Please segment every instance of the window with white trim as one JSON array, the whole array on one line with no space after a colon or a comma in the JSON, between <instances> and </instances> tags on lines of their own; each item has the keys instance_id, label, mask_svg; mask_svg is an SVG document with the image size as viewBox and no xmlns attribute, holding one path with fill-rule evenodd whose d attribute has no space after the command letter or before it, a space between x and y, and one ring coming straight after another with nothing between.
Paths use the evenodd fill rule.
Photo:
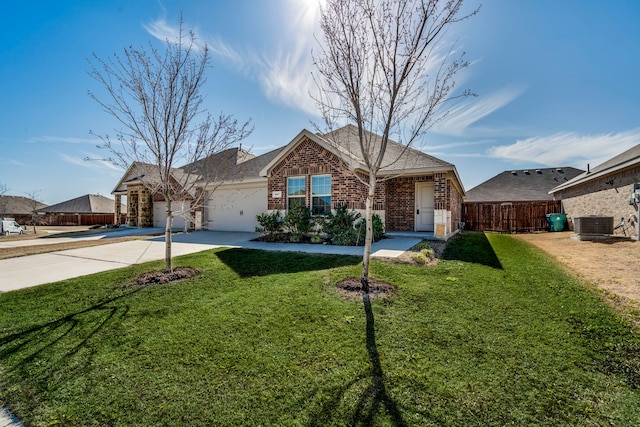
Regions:
<instances>
[{"instance_id":1,"label":"window with white trim","mask_svg":"<svg viewBox=\"0 0 640 427\"><path fill-rule=\"evenodd\" d=\"M288 177L287 180L287 209L290 209L293 203L300 204L298 205L305 206L306 204L306 177Z\"/></svg>"},{"instance_id":2,"label":"window with white trim","mask_svg":"<svg viewBox=\"0 0 640 427\"><path fill-rule=\"evenodd\" d=\"M328 215L331 211L331 175L318 175L311 177L311 209L312 215Z\"/></svg>"}]
</instances>

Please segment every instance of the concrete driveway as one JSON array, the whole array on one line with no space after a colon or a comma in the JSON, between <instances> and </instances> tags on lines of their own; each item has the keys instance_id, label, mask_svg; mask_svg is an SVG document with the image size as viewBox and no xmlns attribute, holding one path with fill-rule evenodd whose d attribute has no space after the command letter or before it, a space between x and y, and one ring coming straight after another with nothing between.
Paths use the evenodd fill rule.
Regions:
<instances>
[{"instance_id":1,"label":"concrete driveway","mask_svg":"<svg viewBox=\"0 0 640 427\"><path fill-rule=\"evenodd\" d=\"M0 292L4 292L67 279L128 266L145 262L164 259L165 246L164 236L97 246L0 260ZM221 247L241 247L249 249L349 255L361 256L363 248L327 245L305 244L268 243L252 241L260 234L255 233L200 231L196 232L177 234L172 237L172 256L179 256ZM422 240L420 236L393 236L373 244L372 257L395 258ZM116 237L118 233L110 233L109 237ZM95 235L86 238L97 238ZM150 229L144 229L148 234Z\"/></svg>"}]
</instances>

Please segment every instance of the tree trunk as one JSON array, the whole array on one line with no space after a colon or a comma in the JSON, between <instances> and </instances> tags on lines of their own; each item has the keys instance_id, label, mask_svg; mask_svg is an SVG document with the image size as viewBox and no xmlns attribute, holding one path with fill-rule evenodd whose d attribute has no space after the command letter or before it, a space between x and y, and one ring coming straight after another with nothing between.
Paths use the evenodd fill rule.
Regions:
<instances>
[{"instance_id":1,"label":"tree trunk","mask_svg":"<svg viewBox=\"0 0 640 427\"><path fill-rule=\"evenodd\" d=\"M172 222L173 218L171 208L171 200L169 196L165 194L166 206L166 217L165 240L165 271L172 271L171 245L171 236Z\"/></svg>"},{"instance_id":2,"label":"tree trunk","mask_svg":"<svg viewBox=\"0 0 640 427\"><path fill-rule=\"evenodd\" d=\"M363 292L367 294L369 293L369 268L372 244L373 242L373 234L372 223L373 207L376 185L376 175L370 172L369 180L368 193L365 204L365 213L366 229L363 259L361 281Z\"/></svg>"}]
</instances>

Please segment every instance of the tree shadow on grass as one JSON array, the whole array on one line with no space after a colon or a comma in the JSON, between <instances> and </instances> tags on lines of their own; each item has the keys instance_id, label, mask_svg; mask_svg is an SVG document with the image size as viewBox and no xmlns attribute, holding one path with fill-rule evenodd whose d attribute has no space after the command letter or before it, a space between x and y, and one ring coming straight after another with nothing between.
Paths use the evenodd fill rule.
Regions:
<instances>
[{"instance_id":1,"label":"tree shadow on grass","mask_svg":"<svg viewBox=\"0 0 640 427\"><path fill-rule=\"evenodd\" d=\"M386 389L384 372L383 372L377 347L375 332L375 322L368 292L363 295L363 303L366 316L366 340L367 350L372 369L372 382L361 396L355 413L352 420L352 425L373 425L375 420L376 415L382 407L387 415L394 426L406 426L401 413L395 402L388 393Z\"/></svg>"},{"instance_id":2,"label":"tree shadow on grass","mask_svg":"<svg viewBox=\"0 0 640 427\"><path fill-rule=\"evenodd\" d=\"M455 260L479 264L498 269L504 269L485 234L481 232L466 232L451 241L450 241L442 257L445 260Z\"/></svg>"},{"instance_id":3,"label":"tree shadow on grass","mask_svg":"<svg viewBox=\"0 0 640 427\"><path fill-rule=\"evenodd\" d=\"M358 256L309 254L294 252L276 252L248 249L232 248L214 253L218 258L241 277L267 276L272 274L293 273L320 270L358 264L362 260Z\"/></svg>"},{"instance_id":4,"label":"tree shadow on grass","mask_svg":"<svg viewBox=\"0 0 640 427\"><path fill-rule=\"evenodd\" d=\"M381 363L376 341L375 328L375 320L369 296L366 292L363 296L363 304L366 317L366 342L367 352L371 366L368 372L368 377L363 379L371 383L361 392L349 424L345 425L358 426L369 426L377 424L380 417L384 416L389 421L391 425L400 427L407 425L403 418L402 414L396 403L388 393L385 382L385 376ZM334 413L349 390L363 380L360 376L339 387L334 387L327 391L331 394L331 398L327 400L316 410L312 412L312 418L309 424L310 427L317 427L329 424L334 424L338 421L334 417Z\"/></svg>"},{"instance_id":5,"label":"tree shadow on grass","mask_svg":"<svg viewBox=\"0 0 640 427\"><path fill-rule=\"evenodd\" d=\"M116 296L106 298L87 308L64 316L55 320L32 326L26 329L0 337L0 360L18 359L5 365L13 367L6 374L13 373L23 378L28 378L41 384L45 384L50 389L54 387L56 382L51 379L57 377L60 382L58 367L65 365L75 364L74 370L81 371L83 366L91 364L91 352L83 363L77 364L70 362L71 358L89 347L89 341L108 325L121 321L127 316L130 308L126 305L109 305L144 289L139 287Z\"/></svg>"}]
</instances>

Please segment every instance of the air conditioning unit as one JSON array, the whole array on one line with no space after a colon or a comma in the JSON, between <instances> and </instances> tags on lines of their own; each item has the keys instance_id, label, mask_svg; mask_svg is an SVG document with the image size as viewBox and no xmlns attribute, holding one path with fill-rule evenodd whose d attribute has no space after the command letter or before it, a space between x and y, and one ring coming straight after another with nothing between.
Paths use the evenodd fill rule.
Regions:
<instances>
[{"instance_id":1,"label":"air conditioning unit","mask_svg":"<svg viewBox=\"0 0 640 427\"><path fill-rule=\"evenodd\" d=\"M573 219L574 225L574 232L578 234L613 234L614 221L614 217L598 216L591 216L577 217Z\"/></svg>"}]
</instances>

